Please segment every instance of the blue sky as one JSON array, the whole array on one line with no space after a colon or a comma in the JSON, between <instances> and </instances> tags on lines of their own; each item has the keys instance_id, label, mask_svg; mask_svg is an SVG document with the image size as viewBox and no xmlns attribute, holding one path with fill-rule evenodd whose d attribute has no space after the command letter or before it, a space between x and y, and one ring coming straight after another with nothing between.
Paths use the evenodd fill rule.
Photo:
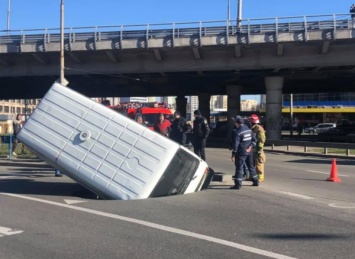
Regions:
<instances>
[{"instance_id":1,"label":"blue sky","mask_svg":"<svg viewBox=\"0 0 355 259\"><path fill-rule=\"evenodd\" d=\"M227 20L227 7L228 0L172 0L168 1L164 0L103 0L99 1L87 0L65 0L65 27L94 26L103 26L108 25L162 23L197 21ZM355 3L355 0L247 0L243 0L243 18L253 18L308 15L343 13L348 13L350 5ZM60 8L60 0L10 0L10 29L30 29L59 28ZM6 30L7 26L8 0L0 0L0 30ZM230 0L231 19L237 17L237 0Z\"/></svg>"}]
</instances>

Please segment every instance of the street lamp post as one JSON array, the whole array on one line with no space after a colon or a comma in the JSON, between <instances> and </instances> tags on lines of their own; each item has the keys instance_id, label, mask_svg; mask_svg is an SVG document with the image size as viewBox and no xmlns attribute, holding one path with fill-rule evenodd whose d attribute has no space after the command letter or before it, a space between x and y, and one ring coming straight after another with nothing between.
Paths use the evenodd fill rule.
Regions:
<instances>
[{"instance_id":1,"label":"street lamp post","mask_svg":"<svg viewBox=\"0 0 355 259\"><path fill-rule=\"evenodd\" d=\"M230 0L228 0L227 14L228 26L230 25Z\"/></svg>"},{"instance_id":2,"label":"street lamp post","mask_svg":"<svg viewBox=\"0 0 355 259\"><path fill-rule=\"evenodd\" d=\"M290 97L290 133L292 139L293 136L293 118L294 120L293 115L293 95L291 92Z\"/></svg>"},{"instance_id":3,"label":"street lamp post","mask_svg":"<svg viewBox=\"0 0 355 259\"><path fill-rule=\"evenodd\" d=\"M238 0L238 7L237 22L237 27L239 28L241 27L242 13L242 0Z\"/></svg>"},{"instance_id":4,"label":"street lamp post","mask_svg":"<svg viewBox=\"0 0 355 259\"><path fill-rule=\"evenodd\" d=\"M59 83L64 86L66 86L68 83L64 76L64 68L65 70L64 63L64 0L61 0L60 11L60 52L60 76Z\"/></svg>"},{"instance_id":5,"label":"street lamp post","mask_svg":"<svg viewBox=\"0 0 355 259\"><path fill-rule=\"evenodd\" d=\"M8 0L8 4L7 19L7 34L9 34L10 28L10 0Z\"/></svg>"}]
</instances>

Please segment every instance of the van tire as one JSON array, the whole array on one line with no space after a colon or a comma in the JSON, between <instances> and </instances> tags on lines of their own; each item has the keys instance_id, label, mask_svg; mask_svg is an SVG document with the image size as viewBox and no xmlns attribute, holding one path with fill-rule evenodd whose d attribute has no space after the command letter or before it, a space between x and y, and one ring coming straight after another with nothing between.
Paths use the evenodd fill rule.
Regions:
<instances>
[{"instance_id":1,"label":"van tire","mask_svg":"<svg viewBox=\"0 0 355 259\"><path fill-rule=\"evenodd\" d=\"M213 169L211 168L209 168L209 171L205 181L202 186L201 189L202 190L207 189L210 184L212 181L215 173Z\"/></svg>"}]
</instances>

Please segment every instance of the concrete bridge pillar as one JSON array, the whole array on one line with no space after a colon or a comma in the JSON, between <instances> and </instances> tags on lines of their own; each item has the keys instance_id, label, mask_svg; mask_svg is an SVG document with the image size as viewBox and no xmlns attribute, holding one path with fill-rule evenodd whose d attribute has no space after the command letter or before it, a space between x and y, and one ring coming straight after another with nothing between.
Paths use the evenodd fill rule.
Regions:
<instances>
[{"instance_id":1,"label":"concrete bridge pillar","mask_svg":"<svg viewBox=\"0 0 355 259\"><path fill-rule=\"evenodd\" d=\"M284 81L283 77L274 76L265 78L266 92L266 119L265 123L266 129L266 135L267 139L281 140L281 132L282 124L281 126L282 110L282 90Z\"/></svg>"},{"instance_id":2,"label":"concrete bridge pillar","mask_svg":"<svg viewBox=\"0 0 355 259\"><path fill-rule=\"evenodd\" d=\"M201 115L207 119L209 123L210 119L210 104L211 94L207 93L200 93L198 96L199 105L199 109L201 113ZM191 111L192 119L193 117L193 112L195 111Z\"/></svg>"},{"instance_id":3,"label":"concrete bridge pillar","mask_svg":"<svg viewBox=\"0 0 355 259\"><path fill-rule=\"evenodd\" d=\"M176 111L179 111L182 117L186 118L186 112L187 98L185 96L181 95L180 95L175 98L176 102Z\"/></svg>"},{"instance_id":4,"label":"concrete bridge pillar","mask_svg":"<svg viewBox=\"0 0 355 259\"><path fill-rule=\"evenodd\" d=\"M227 138L229 141L232 137L232 129L234 125L233 121L231 119L232 117L236 117L240 112L240 100L242 87L238 85L227 85L226 89L227 95L227 113L228 119Z\"/></svg>"}]
</instances>

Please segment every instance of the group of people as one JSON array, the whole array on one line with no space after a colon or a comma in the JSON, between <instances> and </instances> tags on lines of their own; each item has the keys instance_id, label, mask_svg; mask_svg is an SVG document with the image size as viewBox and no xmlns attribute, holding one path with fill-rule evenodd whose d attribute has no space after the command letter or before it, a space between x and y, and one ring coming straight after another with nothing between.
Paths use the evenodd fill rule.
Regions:
<instances>
[{"instance_id":1,"label":"group of people","mask_svg":"<svg viewBox=\"0 0 355 259\"><path fill-rule=\"evenodd\" d=\"M242 186L243 177L246 167L249 173L249 179L253 182L252 186L258 186L260 182L264 182L264 165L266 158L263 148L266 140L265 132L264 128L260 124L259 118L256 114L252 114L248 119L251 127L246 126L244 119L239 116L237 116L234 120L235 125L233 129L230 149L232 150L232 154L231 159L235 164L234 186L230 189L240 189Z\"/></svg>"},{"instance_id":2,"label":"group of people","mask_svg":"<svg viewBox=\"0 0 355 259\"><path fill-rule=\"evenodd\" d=\"M265 130L260 124L260 119L256 114L252 114L246 122L239 116L233 119L235 124L233 128L230 149L232 153L231 159L235 164L234 186L230 189L240 189L242 185L243 177L248 170L249 178L253 183L252 186L258 186L260 182L264 182L264 165L266 158L264 151L264 146L266 139ZM192 130L187 123L186 119L177 111L174 114L174 120L171 122L165 118L164 114L160 114L158 122L155 125L154 130L182 145L187 144L187 138L186 133L190 132L192 137L191 141L195 152L201 159L206 160L206 155L205 151L206 143L210 130L207 119L202 116L200 110L195 110ZM136 115L136 122L144 124L141 113Z\"/></svg>"},{"instance_id":3,"label":"group of people","mask_svg":"<svg viewBox=\"0 0 355 259\"><path fill-rule=\"evenodd\" d=\"M188 124L186 118L182 117L179 111L174 112L174 119L171 121L166 118L164 114L160 114L158 120L154 126L154 131L155 131L173 140L181 145L185 145L189 144L188 142L187 133L191 133L191 141L195 152L201 159L206 160L206 156L205 151L206 143L210 130L207 119L202 116L200 110L194 110L194 116L195 118L192 126ZM137 113L135 118L136 122L144 125L144 123L142 114Z\"/></svg>"}]
</instances>

